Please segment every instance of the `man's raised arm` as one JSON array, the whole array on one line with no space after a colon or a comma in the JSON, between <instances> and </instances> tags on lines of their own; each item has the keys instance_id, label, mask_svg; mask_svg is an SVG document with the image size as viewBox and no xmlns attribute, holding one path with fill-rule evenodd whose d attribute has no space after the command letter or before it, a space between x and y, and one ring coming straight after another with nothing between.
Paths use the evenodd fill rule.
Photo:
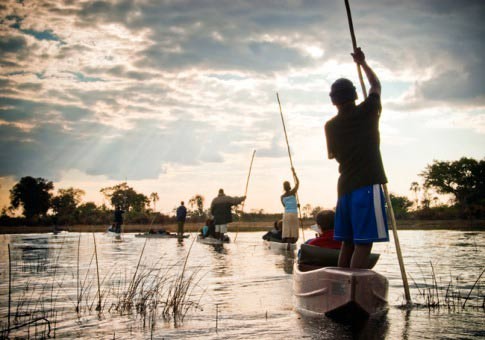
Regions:
<instances>
[{"instance_id":1,"label":"man's raised arm","mask_svg":"<svg viewBox=\"0 0 485 340\"><path fill-rule=\"evenodd\" d=\"M357 64L361 66L365 73L370 84L369 94L374 93L378 94L380 97L381 93L381 85L379 80L374 72L368 65L366 62L364 53L363 52L360 47L356 49L355 53L351 54L354 60Z\"/></svg>"}]
</instances>

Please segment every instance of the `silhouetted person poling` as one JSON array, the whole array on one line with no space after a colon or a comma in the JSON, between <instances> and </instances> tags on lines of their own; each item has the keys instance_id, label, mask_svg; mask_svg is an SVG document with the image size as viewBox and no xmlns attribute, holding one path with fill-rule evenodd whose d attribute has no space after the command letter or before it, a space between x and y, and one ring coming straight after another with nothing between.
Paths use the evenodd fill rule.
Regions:
<instances>
[{"instance_id":1,"label":"silhouetted person poling","mask_svg":"<svg viewBox=\"0 0 485 340\"><path fill-rule=\"evenodd\" d=\"M114 232L119 233L121 233L121 227L123 223L123 216L124 212L125 211L121 210L120 205L116 206L114 213Z\"/></svg>"},{"instance_id":2,"label":"silhouetted person poling","mask_svg":"<svg viewBox=\"0 0 485 340\"><path fill-rule=\"evenodd\" d=\"M291 188L290 182L286 181L283 184L284 193L281 196L281 202L284 207L283 221L282 226L282 241L285 242L295 243L298 239L298 227L299 223L298 214L298 205L296 196L299 186L299 180L297 176L294 168L291 168L295 182L294 188Z\"/></svg>"},{"instance_id":3,"label":"silhouetted person poling","mask_svg":"<svg viewBox=\"0 0 485 340\"><path fill-rule=\"evenodd\" d=\"M387 182L380 151L379 121L381 110L380 96L381 92L381 85L376 75L366 63L365 55L359 47L352 55L355 62L362 67L370 84L369 97L356 106L357 94L355 88L350 80L342 78L337 80L332 84L330 95L332 102L337 108L338 114L328 121L325 126L328 154L329 159L335 158L339 164L338 199L336 211L334 236L335 240L343 241L339 259L339 267L366 268L373 242L389 241L387 222L384 205L384 197L381 186Z\"/></svg>"},{"instance_id":4,"label":"silhouetted person poling","mask_svg":"<svg viewBox=\"0 0 485 340\"><path fill-rule=\"evenodd\" d=\"M224 235L227 231L227 224L232 222L232 206L235 206L243 202L246 198L246 196L238 197L233 197L225 195L223 189L219 189L218 196L214 198L211 204L210 210L214 220L215 228L215 236L223 241L225 237Z\"/></svg>"}]
</instances>

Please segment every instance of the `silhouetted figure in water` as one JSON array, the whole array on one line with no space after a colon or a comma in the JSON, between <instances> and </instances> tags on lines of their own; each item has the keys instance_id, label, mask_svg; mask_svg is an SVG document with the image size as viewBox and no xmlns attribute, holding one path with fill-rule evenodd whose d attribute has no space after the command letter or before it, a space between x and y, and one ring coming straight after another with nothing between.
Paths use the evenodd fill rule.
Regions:
<instances>
[{"instance_id":1,"label":"silhouetted figure in water","mask_svg":"<svg viewBox=\"0 0 485 340\"><path fill-rule=\"evenodd\" d=\"M380 96L381 92L381 86L378 78L366 62L364 54L359 47L352 55L355 62L362 67L370 84L369 96L361 104L356 105L357 94L355 88L350 80L342 78L337 80L332 84L330 95L333 104L337 107L338 114L326 123L325 128L329 160L335 158L339 164L338 197L336 213L334 239L343 241L339 259L339 267L365 268L374 242L389 241L388 230L384 205L384 197L381 186L387 182L382 162L380 151L379 121L381 110Z\"/></svg>"},{"instance_id":2,"label":"silhouetted figure in water","mask_svg":"<svg viewBox=\"0 0 485 340\"><path fill-rule=\"evenodd\" d=\"M121 227L123 223L123 216L124 212L125 211L121 210L120 206L116 206L114 213L114 232L119 233L121 233Z\"/></svg>"},{"instance_id":3,"label":"silhouetted figure in water","mask_svg":"<svg viewBox=\"0 0 485 340\"><path fill-rule=\"evenodd\" d=\"M176 213L176 218L178 227L177 231L177 235L180 237L182 237L184 233L184 225L186 220L187 210L185 206L184 205L184 201L181 201L180 206L177 208Z\"/></svg>"}]
</instances>

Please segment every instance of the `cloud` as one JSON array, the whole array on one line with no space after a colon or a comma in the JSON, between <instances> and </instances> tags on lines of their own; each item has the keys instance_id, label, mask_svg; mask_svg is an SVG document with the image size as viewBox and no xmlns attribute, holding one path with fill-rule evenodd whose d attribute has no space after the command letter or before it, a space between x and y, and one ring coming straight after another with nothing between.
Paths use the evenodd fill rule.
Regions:
<instances>
[{"instance_id":1,"label":"cloud","mask_svg":"<svg viewBox=\"0 0 485 340\"><path fill-rule=\"evenodd\" d=\"M76 169L91 175L104 175L112 179L137 178L156 178L171 166L191 166L223 163L248 150L257 149L257 155L274 161L287 156L275 94L278 90L282 95L284 111L293 134L307 138L308 131L320 131L324 119L334 112L328 97L329 83L341 76L356 78L355 67L349 54L351 47L344 5L338 2L299 1L274 4L270 1L250 2L229 1L222 6L220 1L133 1L45 2L40 0L22 5L12 0L0 8L0 63L2 67L0 109L0 176L26 174L56 177L65 169ZM421 115L430 121L437 119L421 112L447 106L459 113L445 125L483 134L483 129L465 123L465 119L482 126L484 92L483 1L425 1L370 0L352 3L354 22L359 45L363 46L370 64L382 79L386 108L406 113L389 124L396 139L409 134L395 126L410 115ZM303 145L298 150L314 150Z\"/></svg>"},{"instance_id":2,"label":"cloud","mask_svg":"<svg viewBox=\"0 0 485 340\"><path fill-rule=\"evenodd\" d=\"M18 53L22 50L27 46L27 43L25 38L21 36L0 36L0 57L4 58L3 57L8 54L14 53Z\"/></svg>"}]
</instances>

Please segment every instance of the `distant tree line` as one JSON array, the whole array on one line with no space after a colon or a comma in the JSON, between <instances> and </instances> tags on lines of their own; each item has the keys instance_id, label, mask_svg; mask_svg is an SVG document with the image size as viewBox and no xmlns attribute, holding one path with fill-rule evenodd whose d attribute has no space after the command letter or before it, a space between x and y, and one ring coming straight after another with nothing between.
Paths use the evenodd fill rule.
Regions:
<instances>
[{"instance_id":1,"label":"distant tree line","mask_svg":"<svg viewBox=\"0 0 485 340\"><path fill-rule=\"evenodd\" d=\"M119 206L125 211L125 224L162 224L174 222L174 215L168 216L156 211L156 203L159 199L158 193L151 193L149 197L137 192L125 182L99 190L110 204L97 205L93 202L82 202L83 190L74 188L58 189L57 194L53 194L54 184L46 179L27 176L21 178L10 191L10 206L3 208L0 217L0 225L61 225L84 224L88 225L111 224L114 207ZM477 160L464 157L456 161L433 161L418 175L424 180L421 185L417 182L411 183L410 190L413 194L415 200L391 194L391 199L395 214L397 219L448 219L485 218L485 160ZM205 198L197 193L188 202L188 217L191 222L204 222L210 212L204 208ZM233 211L235 220L250 221L273 221L281 218L281 214L268 214L262 210L247 212ZM324 208L307 204L301 207L303 218L311 219ZM452 198L446 203L441 202L438 195L448 195ZM21 210L22 217L15 217L14 212Z\"/></svg>"},{"instance_id":2,"label":"distant tree line","mask_svg":"<svg viewBox=\"0 0 485 340\"><path fill-rule=\"evenodd\" d=\"M82 202L85 191L73 188L59 189L56 196L52 192L54 188L53 183L42 178L35 178L28 176L22 178L10 191L10 206L1 210L0 225L67 225L80 224L91 225L110 224L113 219L113 213L114 207L118 206L125 211L124 219L127 224L161 224L173 222L174 218L160 213L154 210L159 197L157 193L152 193L149 198L143 194L137 192L125 182L110 187L102 188L100 191L108 201L110 206L103 204L98 206L93 202ZM15 210L20 210L23 217L14 217ZM150 209L150 202L154 208Z\"/></svg>"}]
</instances>

